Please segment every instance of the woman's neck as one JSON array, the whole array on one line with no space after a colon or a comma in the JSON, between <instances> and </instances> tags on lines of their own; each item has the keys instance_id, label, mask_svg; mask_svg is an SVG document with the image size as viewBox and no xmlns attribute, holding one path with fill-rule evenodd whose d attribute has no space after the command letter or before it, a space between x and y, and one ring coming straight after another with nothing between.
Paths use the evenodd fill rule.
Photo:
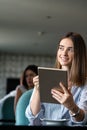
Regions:
<instances>
[{"instance_id":1,"label":"woman's neck","mask_svg":"<svg viewBox=\"0 0 87 130\"><path fill-rule=\"evenodd\" d=\"M69 67L65 66L62 66L62 69L65 70L69 70Z\"/></svg>"}]
</instances>

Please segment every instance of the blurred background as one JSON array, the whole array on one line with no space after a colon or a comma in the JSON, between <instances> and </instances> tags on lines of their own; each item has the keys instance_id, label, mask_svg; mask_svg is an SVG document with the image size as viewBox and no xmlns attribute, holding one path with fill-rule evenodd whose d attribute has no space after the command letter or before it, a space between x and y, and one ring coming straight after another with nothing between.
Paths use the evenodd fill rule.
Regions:
<instances>
[{"instance_id":1,"label":"blurred background","mask_svg":"<svg viewBox=\"0 0 87 130\"><path fill-rule=\"evenodd\" d=\"M22 72L28 64L35 64L39 66L52 67L54 66L56 54L57 46L59 40L61 36L70 31L78 32L82 35L85 40L85 41L87 45L87 1L85 0L32 0L0 0L0 98L2 98L7 92L7 87L12 88L13 90L17 83L18 85L18 80Z\"/></svg>"}]
</instances>

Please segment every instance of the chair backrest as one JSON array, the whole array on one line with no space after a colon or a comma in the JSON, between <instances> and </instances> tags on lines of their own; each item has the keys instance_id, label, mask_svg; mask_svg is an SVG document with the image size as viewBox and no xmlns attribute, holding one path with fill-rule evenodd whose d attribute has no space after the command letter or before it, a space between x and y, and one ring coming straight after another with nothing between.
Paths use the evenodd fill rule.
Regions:
<instances>
[{"instance_id":1,"label":"chair backrest","mask_svg":"<svg viewBox=\"0 0 87 130\"><path fill-rule=\"evenodd\" d=\"M8 97L3 101L1 108L1 113L0 117L2 121L2 123L3 125L8 124L15 124L15 120L14 107L14 97L12 96Z\"/></svg>"},{"instance_id":2,"label":"chair backrest","mask_svg":"<svg viewBox=\"0 0 87 130\"><path fill-rule=\"evenodd\" d=\"M33 91L33 89L29 90L23 93L21 97L19 99L16 107L15 120L16 120L15 125L24 125L25 126L29 124L29 120L26 118L25 113L26 108L29 103L31 95Z\"/></svg>"}]
</instances>

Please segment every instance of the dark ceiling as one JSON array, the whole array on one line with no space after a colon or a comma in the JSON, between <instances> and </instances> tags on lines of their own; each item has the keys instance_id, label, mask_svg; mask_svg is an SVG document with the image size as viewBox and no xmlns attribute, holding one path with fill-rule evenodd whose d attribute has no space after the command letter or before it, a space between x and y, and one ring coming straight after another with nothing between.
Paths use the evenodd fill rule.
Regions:
<instances>
[{"instance_id":1,"label":"dark ceiling","mask_svg":"<svg viewBox=\"0 0 87 130\"><path fill-rule=\"evenodd\" d=\"M57 44L60 37L65 33L69 31L73 31L78 32L83 36L87 44L87 1L85 0L0 0L0 52L17 53L23 54L40 55L47 55L54 56L56 53Z\"/></svg>"}]
</instances>

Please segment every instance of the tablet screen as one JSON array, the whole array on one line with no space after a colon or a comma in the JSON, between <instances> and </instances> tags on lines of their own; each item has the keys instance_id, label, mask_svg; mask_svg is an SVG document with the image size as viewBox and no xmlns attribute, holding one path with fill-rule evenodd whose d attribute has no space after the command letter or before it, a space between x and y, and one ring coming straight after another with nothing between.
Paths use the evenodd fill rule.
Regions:
<instances>
[{"instance_id":1,"label":"tablet screen","mask_svg":"<svg viewBox=\"0 0 87 130\"><path fill-rule=\"evenodd\" d=\"M40 98L41 102L52 103L58 103L58 101L56 101L53 97L52 99L51 90L52 88L61 89L59 85L60 80L62 83L63 81L63 83L67 88L67 71L65 70L53 68L39 67L38 68L39 81L40 91Z\"/></svg>"}]
</instances>

